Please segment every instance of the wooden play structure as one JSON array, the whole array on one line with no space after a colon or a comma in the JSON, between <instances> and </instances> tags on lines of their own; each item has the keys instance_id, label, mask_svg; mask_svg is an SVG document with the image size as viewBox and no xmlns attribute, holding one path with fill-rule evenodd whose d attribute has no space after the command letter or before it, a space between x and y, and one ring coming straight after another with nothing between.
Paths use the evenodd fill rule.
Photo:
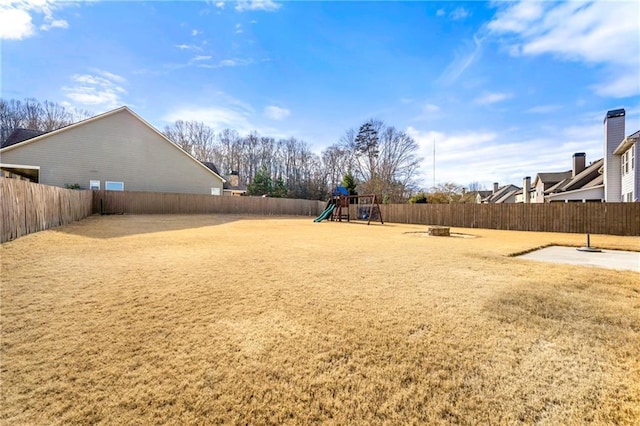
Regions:
<instances>
[{"instance_id":1,"label":"wooden play structure","mask_svg":"<svg viewBox=\"0 0 640 426\"><path fill-rule=\"evenodd\" d=\"M377 195L350 195L341 187L337 187L333 192L330 200L328 201L327 206L320 216L313 221L320 222L324 220L338 221L338 222L355 220L366 221L368 226L372 221L379 221L384 224ZM356 206L356 217L352 217L352 205Z\"/></svg>"}]
</instances>

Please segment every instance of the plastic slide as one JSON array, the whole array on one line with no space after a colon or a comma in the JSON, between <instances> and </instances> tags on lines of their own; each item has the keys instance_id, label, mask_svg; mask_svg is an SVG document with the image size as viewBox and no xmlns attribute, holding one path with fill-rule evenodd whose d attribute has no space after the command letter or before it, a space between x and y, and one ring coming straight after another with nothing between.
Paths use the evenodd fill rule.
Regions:
<instances>
[{"instance_id":1,"label":"plastic slide","mask_svg":"<svg viewBox=\"0 0 640 426\"><path fill-rule=\"evenodd\" d=\"M328 218L334 210L335 206L334 204L330 204L315 220L314 218L314 222L320 222Z\"/></svg>"}]
</instances>

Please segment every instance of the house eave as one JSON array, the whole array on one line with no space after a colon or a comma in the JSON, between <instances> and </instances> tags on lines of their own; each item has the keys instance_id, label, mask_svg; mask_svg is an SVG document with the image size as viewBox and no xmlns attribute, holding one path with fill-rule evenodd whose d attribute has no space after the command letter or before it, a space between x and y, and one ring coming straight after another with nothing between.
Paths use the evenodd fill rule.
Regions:
<instances>
[{"instance_id":1,"label":"house eave","mask_svg":"<svg viewBox=\"0 0 640 426\"><path fill-rule=\"evenodd\" d=\"M614 155L622 155L632 147L634 143L638 142L638 138L632 138L626 137L618 146L613 152Z\"/></svg>"}]
</instances>

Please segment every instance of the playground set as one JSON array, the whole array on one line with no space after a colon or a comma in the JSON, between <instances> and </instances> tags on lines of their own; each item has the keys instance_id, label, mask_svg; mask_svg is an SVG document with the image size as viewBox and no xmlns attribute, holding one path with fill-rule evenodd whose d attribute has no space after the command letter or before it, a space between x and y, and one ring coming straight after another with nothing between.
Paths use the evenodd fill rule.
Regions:
<instances>
[{"instance_id":1,"label":"playground set","mask_svg":"<svg viewBox=\"0 0 640 426\"><path fill-rule=\"evenodd\" d=\"M378 197L375 194L371 195L349 195L346 188L339 186L334 189L325 209L313 222L321 222L325 220L338 221L338 222L356 220L366 220L368 225L374 220L384 224L378 201ZM357 205L357 217L352 218L350 214L350 207L351 203Z\"/></svg>"}]
</instances>

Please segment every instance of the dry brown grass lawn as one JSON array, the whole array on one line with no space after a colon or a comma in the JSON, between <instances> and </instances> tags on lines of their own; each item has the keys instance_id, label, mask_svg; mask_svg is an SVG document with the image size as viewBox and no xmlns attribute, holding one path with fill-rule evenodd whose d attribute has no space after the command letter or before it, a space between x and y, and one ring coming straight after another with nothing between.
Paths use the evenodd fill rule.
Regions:
<instances>
[{"instance_id":1,"label":"dry brown grass lawn","mask_svg":"<svg viewBox=\"0 0 640 426\"><path fill-rule=\"evenodd\" d=\"M99 216L59 229L30 235L1 246L1 396L0 421L4 424L141 424L158 423L305 424L322 422L340 424L585 424L636 424L640 423L640 286L638 273L524 261L506 255L551 243L583 245L584 235L554 234L457 229L478 238L439 238L406 233L426 230L423 226L314 223L309 219L261 219L231 216ZM601 247L639 249L639 238L592 236L592 244Z\"/></svg>"}]
</instances>

